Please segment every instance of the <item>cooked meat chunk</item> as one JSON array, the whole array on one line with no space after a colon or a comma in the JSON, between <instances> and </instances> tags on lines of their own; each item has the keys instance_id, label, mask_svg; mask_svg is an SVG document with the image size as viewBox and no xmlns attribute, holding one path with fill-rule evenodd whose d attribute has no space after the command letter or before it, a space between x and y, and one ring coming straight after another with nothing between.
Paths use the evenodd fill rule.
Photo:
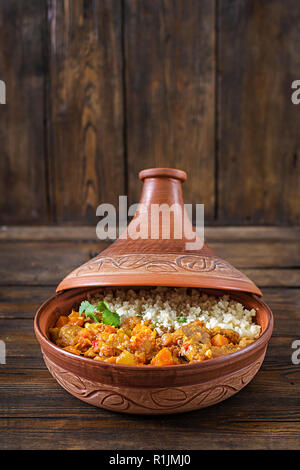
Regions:
<instances>
[{"instance_id":1,"label":"cooked meat chunk","mask_svg":"<svg viewBox=\"0 0 300 470\"><path fill-rule=\"evenodd\" d=\"M249 344L253 343L254 340L253 339L243 338L239 341L239 346L242 347L248 346Z\"/></svg>"},{"instance_id":2,"label":"cooked meat chunk","mask_svg":"<svg viewBox=\"0 0 300 470\"><path fill-rule=\"evenodd\" d=\"M211 351L211 358L215 358L219 357L235 352L240 348L235 345L231 344L229 344L219 347L212 346Z\"/></svg>"},{"instance_id":3,"label":"cooked meat chunk","mask_svg":"<svg viewBox=\"0 0 300 470\"><path fill-rule=\"evenodd\" d=\"M186 339L191 340L192 340L193 343L210 344L210 335L208 330L203 326L202 322L198 321L195 321L181 328L181 330Z\"/></svg>"},{"instance_id":4,"label":"cooked meat chunk","mask_svg":"<svg viewBox=\"0 0 300 470\"><path fill-rule=\"evenodd\" d=\"M135 315L135 316L127 318L124 322L123 321L122 327L126 333L127 334L130 336L131 334L131 330L133 330L135 326L141 322L141 318Z\"/></svg>"},{"instance_id":5,"label":"cooked meat chunk","mask_svg":"<svg viewBox=\"0 0 300 470\"><path fill-rule=\"evenodd\" d=\"M224 336L228 339L230 343L237 344L239 341L240 336L239 335L237 332L231 329L226 329L218 327L217 327L212 330L211 330L214 335L219 334L223 335Z\"/></svg>"},{"instance_id":6,"label":"cooked meat chunk","mask_svg":"<svg viewBox=\"0 0 300 470\"><path fill-rule=\"evenodd\" d=\"M62 327L61 327L59 332L58 335L57 344L61 347L71 346L73 343L78 334L82 329L79 326L75 325L66 325Z\"/></svg>"}]
</instances>

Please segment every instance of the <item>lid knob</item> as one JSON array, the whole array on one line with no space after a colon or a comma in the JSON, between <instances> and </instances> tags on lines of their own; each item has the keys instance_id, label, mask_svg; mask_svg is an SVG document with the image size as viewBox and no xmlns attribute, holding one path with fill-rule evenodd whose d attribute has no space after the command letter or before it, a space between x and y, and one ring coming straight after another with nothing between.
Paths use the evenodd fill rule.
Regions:
<instances>
[{"instance_id":1,"label":"lid knob","mask_svg":"<svg viewBox=\"0 0 300 470\"><path fill-rule=\"evenodd\" d=\"M147 169L140 171L139 176L139 180L143 180L147 178L160 177L165 177L174 178L179 180L183 182L187 180L187 173L183 171L178 169L168 168L149 168L151 169Z\"/></svg>"}]
</instances>

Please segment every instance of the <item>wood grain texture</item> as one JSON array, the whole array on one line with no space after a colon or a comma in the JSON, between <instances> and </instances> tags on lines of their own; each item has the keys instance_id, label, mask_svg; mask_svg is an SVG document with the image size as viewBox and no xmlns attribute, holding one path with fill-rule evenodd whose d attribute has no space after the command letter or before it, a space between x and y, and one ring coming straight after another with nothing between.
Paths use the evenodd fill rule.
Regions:
<instances>
[{"instance_id":1,"label":"wood grain texture","mask_svg":"<svg viewBox=\"0 0 300 470\"><path fill-rule=\"evenodd\" d=\"M300 142L299 133L300 115L298 107L291 103L291 82L300 75L300 59L295 46L300 40L298 24L300 20L299 2L295 0L279 1L221 0L219 11L219 46L218 63L220 72L219 79L219 107L218 210L218 220L222 223L299 223L300 205L300 175L299 160Z\"/></svg>"},{"instance_id":2,"label":"wood grain texture","mask_svg":"<svg viewBox=\"0 0 300 470\"><path fill-rule=\"evenodd\" d=\"M106 0L100 2L79 0L74 1L50 0L48 8L49 28L50 78L48 99L49 113L49 149L50 171L54 185L52 206L54 220L61 221L96 222L96 208L101 202L117 204L119 194L124 194L123 119L121 32L121 2Z\"/></svg>"},{"instance_id":3,"label":"wood grain texture","mask_svg":"<svg viewBox=\"0 0 300 470\"><path fill-rule=\"evenodd\" d=\"M214 52L215 38L214 27L215 17L214 2L190 0L170 0L146 2L135 0L126 0L124 15L125 55L126 119L126 130L129 196L131 202L138 202L140 189L136 179L137 174L142 168L156 167L170 167L183 169L188 172L189 178L183 189L186 203L204 203L207 220L213 219L214 215L215 192L214 175L214 117L215 95L214 87L215 59Z\"/></svg>"},{"instance_id":4,"label":"wood grain texture","mask_svg":"<svg viewBox=\"0 0 300 470\"><path fill-rule=\"evenodd\" d=\"M26 284L43 285L47 284L56 285L71 270L94 256L104 248L103 242L68 245L66 242L49 244L40 242L41 243L11 244L5 244L1 245L0 250L3 264L0 265L0 278L2 268L2 282L7 285L16 284Z\"/></svg>"},{"instance_id":5,"label":"wood grain texture","mask_svg":"<svg viewBox=\"0 0 300 470\"><path fill-rule=\"evenodd\" d=\"M12 242L25 241L41 241L45 242L56 241L65 241L72 242L85 241L96 242L98 241L95 228L94 226L79 226L73 225L69 227L63 226L35 226L34 228L30 226L0 226L0 241L8 241ZM210 244L211 242L234 243L237 241L252 242L261 240L266 242L283 241L296 241L300 239L300 226L287 227L265 226L264 227L258 226L224 226L220 227L216 226L205 226L205 240Z\"/></svg>"},{"instance_id":6,"label":"wood grain texture","mask_svg":"<svg viewBox=\"0 0 300 470\"><path fill-rule=\"evenodd\" d=\"M48 221L47 200L47 181L45 169L44 152L45 147L44 134L44 87L47 66L44 49L46 8L45 3L37 0L22 1L14 0L8 1L0 0L0 79L6 82L6 104L0 106L0 217L1 223L42 223Z\"/></svg>"},{"instance_id":7,"label":"wood grain texture","mask_svg":"<svg viewBox=\"0 0 300 470\"><path fill-rule=\"evenodd\" d=\"M39 227L35 228L25 227L11 227L0 231L0 254L2 262L0 266L0 285L48 285L57 286L60 280L72 270L96 255L109 246L108 242L97 240L94 229L87 227L64 228L60 227ZM260 287L273 286L300 287L300 260L299 227L289 228L267 227L268 228L240 227L235 230L231 227L225 228L208 227L206 231L206 238L209 244L216 252L220 256L242 271Z\"/></svg>"},{"instance_id":8,"label":"wood grain texture","mask_svg":"<svg viewBox=\"0 0 300 470\"><path fill-rule=\"evenodd\" d=\"M300 76L300 59L298 54L300 9L298 0L279 1L222 0L214 1L155 0L150 2L135 0L44 0L0 0L0 77L7 85L7 104L0 107L0 224L37 224L60 223L94 224L96 207L102 202L117 202L118 195L129 193L130 202L137 202L141 186L136 176L141 168L157 166L180 167L188 172L188 180L184 187L185 202L205 204L206 221L215 224L268 224L287 225L300 223L299 108L291 103L291 83Z\"/></svg>"},{"instance_id":9,"label":"wood grain texture","mask_svg":"<svg viewBox=\"0 0 300 470\"><path fill-rule=\"evenodd\" d=\"M157 449L164 450L221 449L298 449L299 439L299 431L297 421L279 421L275 419L270 421L249 418L249 412L238 416L232 416L232 404L237 397L228 400L227 415L216 420L212 416L221 408L212 407L210 411L200 411L170 418L143 419L134 417L129 420L109 412L96 412L93 418L86 417L83 411L81 416L59 417L55 419L56 427L51 426L52 418L1 418L0 425L6 431L1 445L3 449L46 449L69 450L83 449L87 450L110 449L120 450L125 449L135 450ZM248 396L246 391L242 391L237 396L244 393L244 401L237 401L241 409L244 405ZM32 435L38 435L39 439L33 440ZM267 401L259 410L269 405ZM257 399L257 395L252 395L252 399ZM273 397L271 392L267 397ZM163 433L164 439L160 438Z\"/></svg>"},{"instance_id":10,"label":"wood grain texture","mask_svg":"<svg viewBox=\"0 0 300 470\"><path fill-rule=\"evenodd\" d=\"M54 292L54 286L39 286L37 275L36 285L23 286L16 276L15 286L0 286L0 338L7 342L7 365L0 365L0 449L7 449L171 449L298 449L300 436L299 421L300 412L299 405L300 381L299 367L291 363L292 343L298 337L300 317L299 303L300 295L299 288L279 287L281 280L280 273L287 271L279 268L276 275L277 287L268 287L274 285L274 279L262 273L273 272L275 267L265 270L255 266L253 271L260 272L265 284L263 291L265 301L269 304L274 314L274 330L262 368L250 384L238 394L219 405L188 414L157 417L144 417L126 416L95 408L76 399L60 387L45 368L33 331L32 319L38 306ZM26 229L23 235L9 230L5 232L8 237L11 233L10 252L17 248L18 258L34 256L41 233L38 229L35 237ZM71 241L67 239L67 232L58 233L58 241L54 240L55 229L50 227L47 233L52 241L44 242L44 252L53 253L60 246L64 249L67 244L75 246L74 233L70 234ZM269 242L283 240L286 233L286 247L297 235L292 229L269 228ZM255 234L258 240L265 241L262 227L259 231L240 227L240 239L253 241ZM45 284L52 284L58 275L47 269L43 272ZM236 244L235 235L230 242L232 228L228 228L223 245ZM84 230L86 247L97 241ZM218 232L213 228L210 233L215 235L215 240L219 240ZM249 251L244 244L244 255L249 261ZM27 243L31 238L36 238L36 243ZM295 266L289 273L300 271ZM78 244L82 243L78 228ZM284 282L288 285L289 278L287 274ZM3 271L1 277L11 276ZM7 246L7 238L0 246ZM71 256L65 267L71 264ZM11 265L7 264L7 269L11 272ZM25 258L22 265L26 269ZM59 256L63 258L63 250Z\"/></svg>"}]
</instances>

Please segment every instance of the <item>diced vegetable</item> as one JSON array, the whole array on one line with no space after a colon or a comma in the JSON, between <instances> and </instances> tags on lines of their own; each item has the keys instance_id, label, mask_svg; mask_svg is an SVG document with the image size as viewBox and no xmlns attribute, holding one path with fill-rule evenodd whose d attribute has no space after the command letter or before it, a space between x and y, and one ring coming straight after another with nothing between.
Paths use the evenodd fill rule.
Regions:
<instances>
[{"instance_id":1,"label":"diced vegetable","mask_svg":"<svg viewBox=\"0 0 300 470\"><path fill-rule=\"evenodd\" d=\"M74 325L83 326L85 321L85 316L74 310L72 310L72 311L68 318L68 323Z\"/></svg>"},{"instance_id":2,"label":"diced vegetable","mask_svg":"<svg viewBox=\"0 0 300 470\"><path fill-rule=\"evenodd\" d=\"M173 337L171 333L166 333L164 334L163 334L161 338L162 342L163 347L164 346L167 346L172 343L173 339Z\"/></svg>"},{"instance_id":3,"label":"diced vegetable","mask_svg":"<svg viewBox=\"0 0 300 470\"><path fill-rule=\"evenodd\" d=\"M223 335L219 334L217 334L212 338L211 342L213 346L217 346L219 347L225 345L229 343L228 339Z\"/></svg>"},{"instance_id":4,"label":"diced vegetable","mask_svg":"<svg viewBox=\"0 0 300 470\"><path fill-rule=\"evenodd\" d=\"M151 365L156 366L160 366L173 365L173 360L171 352L168 348L165 347L158 352L151 361Z\"/></svg>"},{"instance_id":5,"label":"diced vegetable","mask_svg":"<svg viewBox=\"0 0 300 470\"><path fill-rule=\"evenodd\" d=\"M137 361L135 355L126 350L125 350L117 357L116 362L117 364L130 365L137 365Z\"/></svg>"},{"instance_id":6,"label":"diced vegetable","mask_svg":"<svg viewBox=\"0 0 300 470\"><path fill-rule=\"evenodd\" d=\"M69 318L66 316L60 316L58 320L57 319L56 327L59 328L65 325L69 322Z\"/></svg>"}]
</instances>

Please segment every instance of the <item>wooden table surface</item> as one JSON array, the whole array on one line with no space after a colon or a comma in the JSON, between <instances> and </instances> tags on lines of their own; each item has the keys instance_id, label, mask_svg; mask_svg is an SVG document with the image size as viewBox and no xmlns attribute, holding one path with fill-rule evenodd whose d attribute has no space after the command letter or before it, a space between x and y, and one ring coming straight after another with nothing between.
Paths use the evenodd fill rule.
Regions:
<instances>
[{"instance_id":1,"label":"wooden table surface","mask_svg":"<svg viewBox=\"0 0 300 470\"><path fill-rule=\"evenodd\" d=\"M292 342L300 337L300 228L253 227L247 228L206 228L206 238L210 245L223 257L250 276L262 289L265 300L274 312L275 326L263 366L252 382L239 393L222 403L206 409L179 415L149 417L124 415L95 408L76 399L59 386L46 369L33 330L33 317L39 305L53 293L59 280L76 267L105 247L107 243L96 240L94 227L1 227L0 232L0 339L5 341L7 354L5 365L0 365L0 449L231 449L295 449L300 447L300 366L292 363Z\"/></svg>"}]
</instances>

